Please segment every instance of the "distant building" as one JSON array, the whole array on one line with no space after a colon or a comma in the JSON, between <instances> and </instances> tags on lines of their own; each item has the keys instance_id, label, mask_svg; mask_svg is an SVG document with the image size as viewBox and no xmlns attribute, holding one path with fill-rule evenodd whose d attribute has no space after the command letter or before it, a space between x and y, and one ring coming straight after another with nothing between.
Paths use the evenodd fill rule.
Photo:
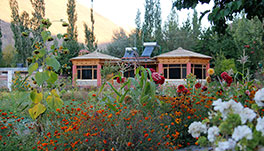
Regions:
<instances>
[{"instance_id":1,"label":"distant building","mask_svg":"<svg viewBox=\"0 0 264 151\"><path fill-rule=\"evenodd\" d=\"M85 55L76 57L71 59L73 66L73 78L76 83L72 83L81 86L101 86L101 70L104 65L106 61L110 62L114 65L120 63L126 63L130 65L128 70L124 74L125 77L134 77L135 70L138 65L148 68L152 68L154 69L165 77L167 82L173 84L177 84L182 83L188 74L193 73L197 79L205 79L208 75L207 71L210 67L209 62L212 57L194 52L184 49L180 47L178 49L165 53L152 57L152 53L155 48L159 48L156 42L150 42L144 43L145 49L140 57L137 52L135 47L130 47L126 48L124 56L122 58L118 58L108 55L97 52L96 51Z\"/></svg>"}]
</instances>

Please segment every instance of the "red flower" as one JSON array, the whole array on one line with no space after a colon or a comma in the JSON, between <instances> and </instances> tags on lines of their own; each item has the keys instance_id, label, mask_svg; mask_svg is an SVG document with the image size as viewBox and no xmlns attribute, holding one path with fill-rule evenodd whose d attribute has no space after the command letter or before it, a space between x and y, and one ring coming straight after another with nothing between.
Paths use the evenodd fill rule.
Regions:
<instances>
[{"instance_id":1,"label":"red flower","mask_svg":"<svg viewBox=\"0 0 264 151\"><path fill-rule=\"evenodd\" d=\"M231 76L228 76L225 81L227 82L228 86L230 86L233 81Z\"/></svg>"},{"instance_id":2,"label":"red flower","mask_svg":"<svg viewBox=\"0 0 264 151\"><path fill-rule=\"evenodd\" d=\"M153 74L152 72L152 76L151 74L153 81L157 84L161 84L162 85L165 81L165 77L161 76L159 73L155 72Z\"/></svg>"},{"instance_id":3,"label":"red flower","mask_svg":"<svg viewBox=\"0 0 264 151\"><path fill-rule=\"evenodd\" d=\"M149 69L151 72L152 73L156 72L156 70L152 68L149 68Z\"/></svg>"},{"instance_id":4,"label":"red flower","mask_svg":"<svg viewBox=\"0 0 264 151\"><path fill-rule=\"evenodd\" d=\"M226 80L229 75L228 76L227 72L223 72L221 75L222 79Z\"/></svg>"},{"instance_id":5,"label":"red flower","mask_svg":"<svg viewBox=\"0 0 264 151\"><path fill-rule=\"evenodd\" d=\"M200 87L201 89L201 84L200 83L196 83L195 86L195 88L199 89Z\"/></svg>"},{"instance_id":6,"label":"red flower","mask_svg":"<svg viewBox=\"0 0 264 151\"><path fill-rule=\"evenodd\" d=\"M185 86L183 85L179 85L178 87L178 91L176 92L183 92L185 90Z\"/></svg>"},{"instance_id":7,"label":"red flower","mask_svg":"<svg viewBox=\"0 0 264 151\"><path fill-rule=\"evenodd\" d=\"M207 91L207 87L205 86L203 86L202 90L205 91Z\"/></svg>"},{"instance_id":8,"label":"red flower","mask_svg":"<svg viewBox=\"0 0 264 151\"><path fill-rule=\"evenodd\" d=\"M125 77L122 77L120 82L120 77L117 77L117 83L124 83L125 81Z\"/></svg>"},{"instance_id":9,"label":"red flower","mask_svg":"<svg viewBox=\"0 0 264 151\"><path fill-rule=\"evenodd\" d=\"M245 48L250 48L250 45L244 45Z\"/></svg>"}]
</instances>

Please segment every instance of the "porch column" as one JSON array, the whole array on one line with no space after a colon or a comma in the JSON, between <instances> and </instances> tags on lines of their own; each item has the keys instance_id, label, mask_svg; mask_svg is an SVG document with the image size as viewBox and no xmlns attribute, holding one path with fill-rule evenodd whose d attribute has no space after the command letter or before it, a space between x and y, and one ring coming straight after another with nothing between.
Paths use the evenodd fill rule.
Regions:
<instances>
[{"instance_id":1,"label":"porch column","mask_svg":"<svg viewBox=\"0 0 264 151\"><path fill-rule=\"evenodd\" d=\"M14 71L12 70L8 70L8 75L7 84L9 91L12 91L12 88L11 88L13 76Z\"/></svg>"},{"instance_id":2,"label":"porch column","mask_svg":"<svg viewBox=\"0 0 264 151\"><path fill-rule=\"evenodd\" d=\"M163 73L163 64L159 63L158 66L158 72L159 74Z\"/></svg>"},{"instance_id":3,"label":"porch column","mask_svg":"<svg viewBox=\"0 0 264 151\"><path fill-rule=\"evenodd\" d=\"M97 85L98 87L101 86L101 66L99 63L97 66Z\"/></svg>"},{"instance_id":4,"label":"porch column","mask_svg":"<svg viewBox=\"0 0 264 151\"><path fill-rule=\"evenodd\" d=\"M187 64L187 74L186 75L190 74L191 72L191 63L189 61Z\"/></svg>"},{"instance_id":5,"label":"porch column","mask_svg":"<svg viewBox=\"0 0 264 151\"><path fill-rule=\"evenodd\" d=\"M77 70L76 65L73 65L72 68L72 85L75 86L76 85L77 75Z\"/></svg>"},{"instance_id":6,"label":"porch column","mask_svg":"<svg viewBox=\"0 0 264 151\"><path fill-rule=\"evenodd\" d=\"M210 64L209 62L206 66L206 77L208 77L209 76L208 71L209 67L210 69Z\"/></svg>"}]
</instances>

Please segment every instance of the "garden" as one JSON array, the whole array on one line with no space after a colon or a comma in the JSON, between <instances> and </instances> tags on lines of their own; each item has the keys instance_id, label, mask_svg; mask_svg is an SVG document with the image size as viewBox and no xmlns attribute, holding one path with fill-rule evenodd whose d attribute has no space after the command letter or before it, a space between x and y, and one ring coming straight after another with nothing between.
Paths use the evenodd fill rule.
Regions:
<instances>
[{"instance_id":1,"label":"garden","mask_svg":"<svg viewBox=\"0 0 264 151\"><path fill-rule=\"evenodd\" d=\"M52 46L48 49L43 45L36 43L33 56L27 59L30 64L28 70L28 76L22 78L18 72L13 82L13 92L1 91L0 99L1 103L0 112L0 150L7 150L134 150L175 150L194 145L210 147L214 150L262 150L264 143L264 120L263 116L264 96L263 82L258 80L251 80L244 71L235 74L223 72L218 76L212 68L207 71L209 75L204 82L196 79L195 75L189 74L185 80L185 84L177 85L170 85L165 82L165 78L153 69L138 67L134 78L124 78L121 72L112 77L116 84L105 81L101 87L83 89L71 86L72 82L68 79L59 79L57 73L61 67L60 63L55 59L63 55L67 55L68 50L61 47ZM51 24L48 19L42 19L42 26L45 30L41 33L44 43L52 40L48 29ZM57 36L59 38L67 38L67 34Z\"/></svg>"}]
</instances>

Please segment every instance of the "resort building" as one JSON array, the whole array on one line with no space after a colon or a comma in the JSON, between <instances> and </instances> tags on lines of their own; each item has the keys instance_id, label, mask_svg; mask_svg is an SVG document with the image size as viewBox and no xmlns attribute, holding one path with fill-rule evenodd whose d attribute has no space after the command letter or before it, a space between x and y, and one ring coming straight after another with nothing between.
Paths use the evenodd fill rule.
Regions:
<instances>
[{"instance_id":1,"label":"resort building","mask_svg":"<svg viewBox=\"0 0 264 151\"><path fill-rule=\"evenodd\" d=\"M154 49L159 47L155 42L144 43L145 49L140 57L137 53L136 48L130 47L126 48L124 56L122 58L118 58L95 51L91 53L73 58L71 59L73 66L72 70L74 82L72 83L81 86L100 86L102 82L101 77L101 70L107 61L113 65L122 64L127 64L127 70L123 73L124 77L133 77L137 66L141 66L154 69L165 77L168 84L176 84L183 83L185 78L188 74L192 73L200 80L204 80L208 75L207 71L210 66L209 62L212 57L187 50L180 47L178 49L165 53L155 56L151 56Z\"/></svg>"}]
</instances>

